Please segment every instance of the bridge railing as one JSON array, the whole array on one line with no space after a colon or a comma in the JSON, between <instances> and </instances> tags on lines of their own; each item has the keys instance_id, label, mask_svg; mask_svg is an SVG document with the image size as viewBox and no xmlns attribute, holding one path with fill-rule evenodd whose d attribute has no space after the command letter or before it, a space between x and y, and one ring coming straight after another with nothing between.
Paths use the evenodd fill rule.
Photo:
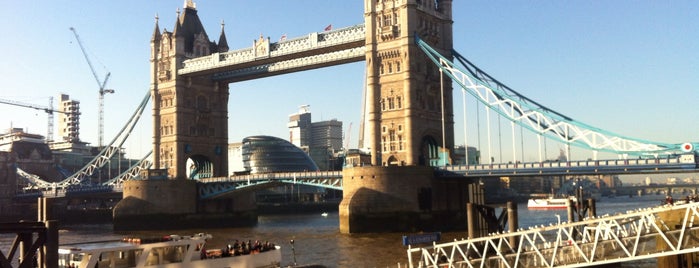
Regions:
<instances>
[{"instance_id":1,"label":"bridge railing","mask_svg":"<svg viewBox=\"0 0 699 268\"><path fill-rule=\"evenodd\" d=\"M303 179L334 178L342 177L341 171L309 171L305 172L291 172L269 173L258 174L238 175L222 177L203 178L199 180L206 183L227 182L257 181L258 180L286 180L295 178L300 180Z\"/></svg>"},{"instance_id":2,"label":"bridge railing","mask_svg":"<svg viewBox=\"0 0 699 268\"><path fill-rule=\"evenodd\" d=\"M683 205L658 207L638 210L612 216L589 218L582 221L531 227L527 230L521 229L514 232L494 233L484 237L460 240L423 247L411 248L407 249L409 267L581 267L592 266L695 252L699 252L699 241L696 237L699 227L696 223L699 218L699 203L689 203Z\"/></svg>"},{"instance_id":3,"label":"bridge railing","mask_svg":"<svg viewBox=\"0 0 699 268\"><path fill-rule=\"evenodd\" d=\"M638 166L665 168L697 168L697 163L686 163L680 160L680 158L670 157L672 158L631 159L600 160L564 161L530 162L481 164L469 165L459 165L439 167L441 169L454 172L465 171L504 170L548 169L575 168L592 168L603 169L607 167Z\"/></svg>"}]
</instances>

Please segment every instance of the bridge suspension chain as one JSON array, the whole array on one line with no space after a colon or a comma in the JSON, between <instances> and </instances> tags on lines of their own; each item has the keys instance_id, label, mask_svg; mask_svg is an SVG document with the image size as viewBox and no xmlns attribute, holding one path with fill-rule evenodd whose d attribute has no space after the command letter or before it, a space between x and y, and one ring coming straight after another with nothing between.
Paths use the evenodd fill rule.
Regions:
<instances>
[{"instance_id":1,"label":"bridge suspension chain","mask_svg":"<svg viewBox=\"0 0 699 268\"><path fill-rule=\"evenodd\" d=\"M465 59L458 52L453 51L457 58L468 71L465 71L456 66L451 60L447 59L416 35L415 42L440 69L464 90L488 107L534 133L551 137L568 144L595 151L602 151L625 155L648 155L657 156L661 154L682 154L684 144L674 144L655 142L623 136L588 125L545 107L504 85ZM699 142L695 142L693 148L697 148Z\"/></svg>"},{"instance_id":2,"label":"bridge suspension chain","mask_svg":"<svg viewBox=\"0 0 699 268\"><path fill-rule=\"evenodd\" d=\"M115 177L103 183L103 185L108 186L114 186L121 187L125 181L130 180L139 176L140 176L140 171L148 169L152 166L152 161L150 161L150 157L153 151L149 151L140 161L133 165L127 170Z\"/></svg>"},{"instance_id":3,"label":"bridge suspension chain","mask_svg":"<svg viewBox=\"0 0 699 268\"><path fill-rule=\"evenodd\" d=\"M144 97L135 111L132 115L129 120L112 141L91 161L83 168L73 175L55 184L55 186L59 188L64 188L70 185L84 184L95 171L107 164L112 157L121 150L122 146L131 133L146 107L147 104L150 98L150 91Z\"/></svg>"}]
</instances>

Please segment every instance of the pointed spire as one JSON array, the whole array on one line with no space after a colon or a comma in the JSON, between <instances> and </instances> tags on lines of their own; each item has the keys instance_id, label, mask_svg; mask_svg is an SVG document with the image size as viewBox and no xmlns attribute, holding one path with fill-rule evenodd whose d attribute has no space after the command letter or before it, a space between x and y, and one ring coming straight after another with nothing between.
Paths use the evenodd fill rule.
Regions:
<instances>
[{"instance_id":1,"label":"pointed spire","mask_svg":"<svg viewBox=\"0 0 699 268\"><path fill-rule=\"evenodd\" d=\"M218 43L218 52L227 52L229 49L227 42L224 29L225 25L225 24L223 20L221 20L221 32Z\"/></svg>"},{"instance_id":2,"label":"pointed spire","mask_svg":"<svg viewBox=\"0 0 699 268\"><path fill-rule=\"evenodd\" d=\"M155 19L155 28L152 37L151 41L159 41L161 37L161 34L159 28L159 23L158 25L159 18L157 13L156 12Z\"/></svg>"},{"instance_id":3,"label":"pointed spire","mask_svg":"<svg viewBox=\"0 0 699 268\"><path fill-rule=\"evenodd\" d=\"M192 1L194 0L185 0L184 7L185 9L189 8L194 9L196 9L196 4Z\"/></svg>"},{"instance_id":4,"label":"pointed spire","mask_svg":"<svg viewBox=\"0 0 699 268\"><path fill-rule=\"evenodd\" d=\"M176 13L177 13L177 17L174 28L173 29L173 36L177 36L179 29L180 31L181 25L181 20L182 20L180 15L180 10L181 9L177 8Z\"/></svg>"}]
</instances>

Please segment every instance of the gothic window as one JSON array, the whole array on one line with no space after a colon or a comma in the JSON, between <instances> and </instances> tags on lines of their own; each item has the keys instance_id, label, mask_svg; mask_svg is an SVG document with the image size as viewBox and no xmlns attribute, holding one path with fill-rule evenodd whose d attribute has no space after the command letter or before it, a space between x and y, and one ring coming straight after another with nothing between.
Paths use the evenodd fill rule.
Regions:
<instances>
[{"instance_id":1,"label":"gothic window","mask_svg":"<svg viewBox=\"0 0 699 268\"><path fill-rule=\"evenodd\" d=\"M400 72L401 71L400 66L400 61L397 61L396 64L396 72Z\"/></svg>"},{"instance_id":2,"label":"gothic window","mask_svg":"<svg viewBox=\"0 0 699 268\"><path fill-rule=\"evenodd\" d=\"M386 131L386 126L382 126L382 132L385 133Z\"/></svg>"},{"instance_id":3,"label":"gothic window","mask_svg":"<svg viewBox=\"0 0 699 268\"><path fill-rule=\"evenodd\" d=\"M380 66L380 74L383 75L384 73L384 66L382 63Z\"/></svg>"},{"instance_id":4,"label":"gothic window","mask_svg":"<svg viewBox=\"0 0 699 268\"><path fill-rule=\"evenodd\" d=\"M393 71L392 64L390 63L388 63L388 73L392 73Z\"/></svg>"},{"instance_id":5,"label":"gothic window","mask_svg":"<svg viewBox=\"0 0 699 268\"><path fill-rule=\"evenodd\" d=\"M396 97L396 101L397 109L401 109L402 108L402 104L401 103L402 99L399 95L399 97Z\"/></svg>"},{"instance_id":6,"label":"gothic window","mask_svg":"<svg viewBox=\"0 0 699 268\"><path fill-rule=\"evenodd\" d=\"M392 24L391 21L392 23L392 16L390 15L384 15L384 21L383 25L386 26L388 26Z\"/></svg>"},{"instance_id":7,"label":"gothic window","mask_svg":"<svg viewBox=\"0 0 699 268\"><path fill-rule=\"evenodd\" d=\"M402 135L398 135L398 145L399 149L397 150L401 151L404 150L403 146L403 142ZM400 126L399 124L399 128L400 130Z\"/></svg>"},{"instance_id":8,"label":"gothic window","mask_svg":"<svg viewBox=\"0 0 699 268\"><path fill-rule=\"evenodd\" d=\"M395 109L394 105L394 101L392 97L390 98L388 98L389 108L391 110Z\"/></svg>"}]
</instances>

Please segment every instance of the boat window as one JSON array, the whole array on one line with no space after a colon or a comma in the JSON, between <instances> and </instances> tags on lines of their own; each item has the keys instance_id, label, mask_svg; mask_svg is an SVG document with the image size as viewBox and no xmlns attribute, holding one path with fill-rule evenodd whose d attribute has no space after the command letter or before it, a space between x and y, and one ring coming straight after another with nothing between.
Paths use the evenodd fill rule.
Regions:
<instances>
[{"instance_id":1,"label":"boat window","mask_svg":"<svg viewBox=\"0 0 699 268\"><path fill-rule=\"evenodd\" d=\"M83 254L75 254L69 253L67 254L59 254L58 267L60 268L77 267L78 264L80 264Z\"/></svg>"},{"instance_id":2,"label":"boat window","mask_svg":"<svg viewBox=\"0 0 699 268\"><path fill-rule=\"evenodd\" d=\"M183 261L186 250L185 245L177 245L179 246L174 246L158 247L154 248L150 251L146 261L146 266L155 265L174 263L180 263Z\"/></svg>"}]
</instances>

